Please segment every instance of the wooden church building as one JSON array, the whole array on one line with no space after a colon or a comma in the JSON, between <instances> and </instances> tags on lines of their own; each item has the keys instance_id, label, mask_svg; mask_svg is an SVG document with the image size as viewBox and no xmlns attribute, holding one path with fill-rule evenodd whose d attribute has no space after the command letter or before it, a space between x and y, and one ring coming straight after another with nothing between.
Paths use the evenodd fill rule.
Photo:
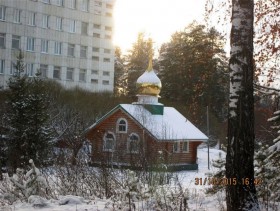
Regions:
<instances>
[{"instance_id":1,"label":"wooden church building","mask_svg":"<svg viewBox=\"0 0 280 211\"><path fill-rule=\"evenodd\" d=\"M161 82L154 71L152 65L152 57L150 57L149 65L147 69L138 79L136 84L138 92L138 101L131 104L120 104L114 108L87 129L86 135L92 146L92 165L101 165L101 164L135 168L150 168L163 166L170 170L194 170L198 169L197 158L197 147L203 142L207 141L208 137L204 134L187 119L173 107L166 107L162 104L158 102L159 95L161 88Z\"/></svg>"}]
</instances>

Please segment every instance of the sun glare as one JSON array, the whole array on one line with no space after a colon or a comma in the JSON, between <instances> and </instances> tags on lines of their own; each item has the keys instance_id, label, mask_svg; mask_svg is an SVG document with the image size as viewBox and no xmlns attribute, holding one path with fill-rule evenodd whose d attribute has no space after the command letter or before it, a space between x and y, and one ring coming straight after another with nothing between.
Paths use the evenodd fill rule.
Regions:
<instances>
[{"instance_id":1,"label":"sun glare","mask_svg":"<svg viewBox=\"0 0 280 211\"><path fill-rule=\"evenodd\" d=\"M204 7L205 0L116 0L115 11L114 9L115 27L114 44L121 47L124 52L131 48L132 44L136 41L138 32L145 32L146 35L154 40L156 49L164 42L168 41L173 33L179 30L181 30L194 20L201 22L203 21Z\"/></svg>"}]
</instances>

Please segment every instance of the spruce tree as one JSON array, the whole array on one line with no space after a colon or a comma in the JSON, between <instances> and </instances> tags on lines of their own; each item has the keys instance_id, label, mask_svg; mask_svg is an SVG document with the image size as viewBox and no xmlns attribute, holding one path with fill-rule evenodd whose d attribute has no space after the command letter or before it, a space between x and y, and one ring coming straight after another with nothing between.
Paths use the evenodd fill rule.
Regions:
<instances>
[{"instance_id":1,"label":"spruce tree","mask_svg":"<svg viewBox=\"0 0 280 211\"><path fill-rule=\"evenodd\" d=\"M27 166L29 159L32 159L41 166L47 158L47 152L49 145L50 135L50 131L47 126L48 115L47 110L48 105L47 96L45 91L44 84L39 78L35 77L30 78L26 75L22 52L20 52L15 65L16 73L9 79L8 84L9 89L7 101L7 105L8 109L6 113L6 118L8 126L8 135L9 139L8 146L8 165L14 173L17 168Z\"/></svg>"}]
</instances>

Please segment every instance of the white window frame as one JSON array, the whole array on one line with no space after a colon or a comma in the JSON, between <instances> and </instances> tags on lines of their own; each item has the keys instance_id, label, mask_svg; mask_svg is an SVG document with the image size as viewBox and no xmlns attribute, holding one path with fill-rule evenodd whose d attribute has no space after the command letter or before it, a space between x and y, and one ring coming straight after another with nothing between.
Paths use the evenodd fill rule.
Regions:
<instances>
[{"instance_id":1,"label":"white window frame","mask_svg":"<svg viewBox=\"0 0 280 211\"><path fill-rule=\"evenodd\" d=\"M80 58L87 58L87 46L80 46Z\"/></svg>"},{"instance_id":2,"label":"white window frame","mask_svg":"<svg viewBox=\"0 0 280 211\"><path fill-rule=\"evenodd\" d=\"M131 133L128 138L127 143L127 153L136 154L138 154L140 150L140 139L139 135L135 133ZM131 150L131 144L132 142L136 142L135 144L137 145L137 149L135 150ZM134 135L137 139L138 140L133 140L131 139Z\"/></svg>"},{"instance_id":3,"label":"white window frame","mask_svg":"<svg viewBox=\"0 0 280 211\"><path fill-rule=\"evenodd\" d=\"M75 20L69 20L69 32L72 33L76 33L76 29L77 21Z\"/></svg>"},{"instance_id":4,"label":"white window frame","mask_svg":"<svg viewBox=\"0 0 280 211\"><path fill-rule=\"evenodd\" d=\"M112 132L109 131L105 133L103 137L103 151L110 152L111 152L115 151L116 141L115 134ZM107 137L107 135L112 135L113 137L113 139L111 139L112 143L112 147L111 148L107 148L107 140L108 142Z\"/></svg>"},{"instance_id":5,"label":"white window frame","mask_svg":"<svg viewBox=\"0 0 280 211\"><path fill-rule=\"evenodd\" d=\"M62 17L56 17L56 30L61 31L62 31L62 21L63 21Z\"/></svg>"},{"instance_id":6,"label":"white window frame","mask_svg":"<svg viewBox=\"0 0 280 211\"><path fill-rule=\"evenodd\" d=\"M67 54L67 56L74 57L75 55L75 45L73 44L68 43Z\"/></svg>"},{"instance_id":7,"label":"white window frame","mask_svg":"<svg viewBox=\"0 0 280 211\"><path fill-rule=\"evenodd\" d=\"M74 79L74 68L67 68L66 73L66 80L73 81Z\"/></svg>"},{"instance_id":8,"label":"white window frame","mask_svg":"<svg viewBox=\"0 0 280 211\"><path fill-rule=\"evenodd\" d=\"M62 55L62 42L55 41L54 44L54 54L57 55Z\"/></svg>"},{"instance_id":9,"label":"white window frame","mask_svg":"<svg viewBox=\"0 0 280 211\"><path fill-rule=\"evenodd\" d=\"M116 132L119 133L127 133L128 129L128 123L126 119L124 118L119 118L117 121L116 128ZM120 127L125 127L124 130L120 130ZM126 124L122 124L119 122L124 121L125 123Z\"/></svg>"},{"instance_id":10,"label":"white window frame","mask_svg":"<svg viewBox=\"0 0 280 211\"><path fill-rule=\"evenodd\" d=\"M5 60L2 60L1 58L0 63L0 74L4 74L5 72Z\"/></svg>"},{"instance_id":11,"label":"white window frame","mask_svg":"<svg viewBox=\"0 0 280 211\"><path fill-rule=\"evenodd\" d=\"M47 40L42 39L41 42L41 53L48 53L49 51L49 41Z\"/></svg>"},{"instance_id":12,"label":"white window frame","mask_svg":"<svg viewBox=\"0 0 280 211\"><path fill-rule=\"evenodd\" d=\"M49 20L50 16L45 14L43 14L42 17L42 28L49 28Z\"/></svg>"},{"instance_id":13,"label":"white window frame","mask_svg":"<svg viewBox=\"0 0 280 211\"><path fill-rule=\"evenodd\" d=\"M53 74L53 79L57 79L60 80L61 78L61 67L59 66L54 66L53 70ZM55 77L54 76L56 76L56 73L58 73L57 76L59 77Z\"/></svg>"},{"instance_id":14,"label":"white window frame","mask_svg":"<svg viewBox=\"0 0 280 211\"><path fill-rule=\"evenodd\" d=\"M88 25L90 25L86 22L81 22L81 34L83 35L87 35L88 33Z\"/></svg>"},{"instance_id":15,"label":"white window frame","mask_svg":"<svg viewBox=\"0 0 280 211\"><path fill-rule=\"evenodd\" d=\"M31 37L27 37L27 42L26 51L30 51L34 52L35 50L35 38Z\"/></svg>"},{"instance_id":16,"label":"white window frame","mask_svg":"<svg viewBox=\"0 0 280 211\"><path fill-rule=\"evenodd\" d=\"M33 77L34 73L34 64L32 63L27 63L26 66L26 75L29 77Z\"/></svg>"},{"instance_id":17,"label":"white window frame","mask_svg":"<svg viewBox=\"0 0 280 211\"><path fill-rule=\"evenodd\" d=\"M81 10L87 12L89 11L89 0L81 0Z\"/></svg>"},{"instance_id":18,"label":"white window frame","mask_svg":"<svg viewBox=\"0 0 280 211\"><path fill-rule=\"evenodd\" d=\"M6 34L4 33L0 33L0 43L4 43L2 44L4 45L0 44L0 48L5 48L6 44L5 46L6 36Z\"/></svg>"},{"instance_id":19,"label":"white window frame","mask_svg":"<svg viewBox=\"0 0 280 211\"><path fill-rule=\"evenodd\" d=\"M53 0L54 5L60 6L64 6L64 0Z\"/></svg>"},{"instance_id":20,"label":"white window frame","mask_svg":"<svg viewBox=\"0 0 280 211\"><path fill-rule=\"evenodd\" d=\"M187 153L189 152L189 141L183 141L182 144L182 152ZM184 150L184 147L186 143L187 145L187 150Z\"/></svg>"},{"instance_id":21,"label":"white window frame","mask_svg":"<svg viewBox=\"0 0 280 211\"><path fill-rule=\"evenodd\" d=\"M13 49L20 49L21 45L20 47L21 43L21 37L17 35L12 35L12 50ZM17 42L18 46L15 48L15 45L14 47L13 43Z\"/></svg>"},{"instance_id":22,"label":"white window frame","mask_svg":"<svg viewBox=\"0 0 280 211\"><path fill-rule=\"evenodd\" d=\"M44 64L40 64L40 73L41 73L40 77L45 78L47 78L48 70L48 65Z\"/></svg>"},{"instance_id":23,"label":"white window frame","mask_svg":"<svg viewBox=\"0 0 280 211\"><path fill-rule=\"evenodd\" d=\"M0 6L0 19L1 21L5 21L6 15L6 7L2 6Z\"/></svg>"},{"instance_id":24,"label":"white window frame","mask_svg":"<svg viewBox=\"0 0 280 211\"><path fill-rule=\"evenodd\" d=\"M14 9L13 14L13 22L16 23L21 23L21 10L17 9Z\"/></svg>"},{"instance_id":25,"label":"white window frame","mask_svg":"<svg viewBox=\"0 0 280 211\"><path fill-rule=\"evenodd\" d=\"M175 141L173 144L172 148L172 152L175 153L179 153L180 151L180 142L179 141ZM177 150L176 151L175 146L177 146Z\"/></svg>"},{"instance_id":26,"label":"white window frame","mask_svg":"<svg viewBox=\"0 0 280 211\"><path fill-rule=\"evenodd\" d=\"M77 3L76 0L68 0L69 2L69 8L74 9L76 9L77 4L76 6Z\"/></svg>"},{"instance_id":27,"label":"white window frame","mask_svg":"<svg viewBox=\"0 0 280 211\"><path fill-rule=\"evenodd\" d=\"M35 23L36 13L32 12L28 12L28 21L27 25L31 26L35 26Z\"/></svg>"},{"instance_id":28,"label":"white window frame","mask_svg":"<svg viewBox=\"0 0 280 211\"><path fill-rule=\"evenodd\" d=\"M16 72L17 71L15 66L15 62L11 61L10 71L10 75L14 75Z\"/></svg>"},{"instance_id":29,"label":"white window frame","mask_svg":"<svg viewBox=\"0 0 280 211\"><path fill-rule=\"evenodd\" d=\"M86 81L86 69L80 69L79 72L79 81L84 82Z\"/></svg>"},{"instance_id":30,"label":"white window frame","mask_svg":"<svg viewBox=\"0 0 280 211\"><path fill-rule=\"evenodd\" d=\"M91 83L96 84L98 84L98 79L91 79Z\"/></svg>"}]
</instances>

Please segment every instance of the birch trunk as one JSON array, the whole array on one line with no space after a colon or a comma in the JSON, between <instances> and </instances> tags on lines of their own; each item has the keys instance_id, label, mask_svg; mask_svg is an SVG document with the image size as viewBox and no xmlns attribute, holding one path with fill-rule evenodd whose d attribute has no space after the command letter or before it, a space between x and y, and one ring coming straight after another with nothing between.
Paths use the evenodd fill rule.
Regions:
<instances>
[{"instance_id":1,"label":"birch trunk","mask_svg":"<svg viewBox=\"0 0 280 211\"><path fill-rule=\"evenodd\" d=\"M254 150L254 110L253 87L253 76L254 72L253 63L253 29L254 7L254 0L232 0L232 17L231 40L231 47L229 67L230 69L230 91L229 108L228 131L228 142L226 162L226 178L231 179L237 178L237 185L228 185L226 188L227 211L250 210L259 210L258 201L256 195L256 191L254 183L254 168L253 164Z\"/></svg>"}]
</instances>

